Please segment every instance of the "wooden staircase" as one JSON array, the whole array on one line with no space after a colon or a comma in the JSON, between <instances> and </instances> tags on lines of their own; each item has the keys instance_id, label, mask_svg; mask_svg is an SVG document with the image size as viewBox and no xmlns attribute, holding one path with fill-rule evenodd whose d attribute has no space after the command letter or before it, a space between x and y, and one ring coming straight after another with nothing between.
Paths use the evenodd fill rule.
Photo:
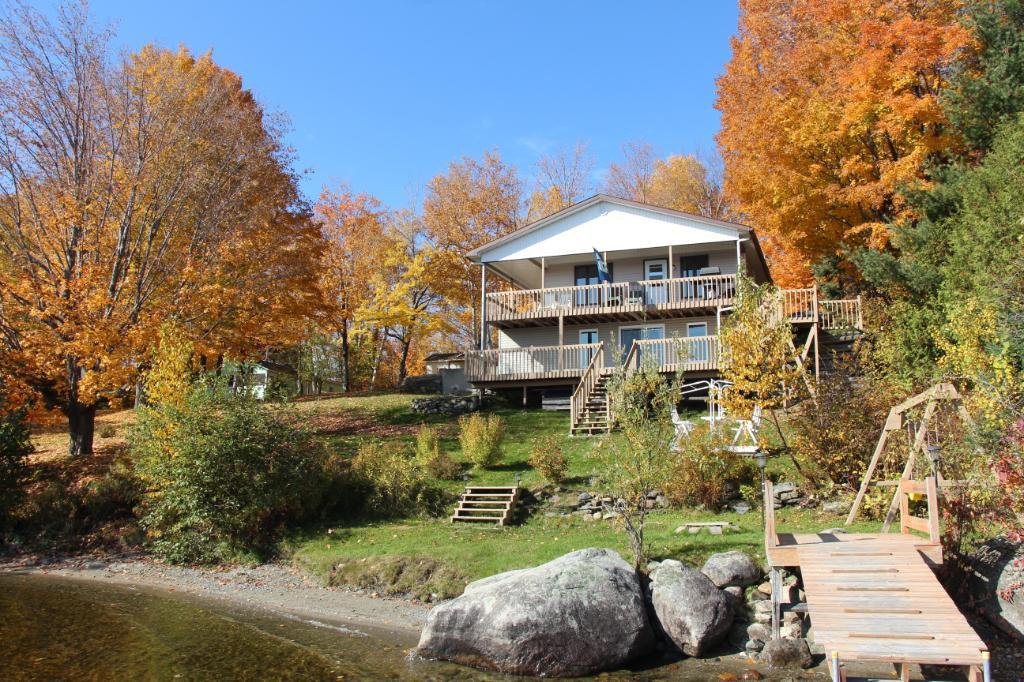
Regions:
<instances>
[{"instance_id":1,"label":"wooden staircase","mask_svg":"<svg viewBox=\"0 0 1024 682\"><path fill-rule=\"evenodd\" d=\"M450 518L451 522L479 522L490 523L503 526L511 523L520 494L520 488L516 486L466 486L455 512Z\"/></svg>"},{"instance_id":2,"label":"wooden staircase","mask_svg":"<svg viewBox=\"0 0 1024 682\"><path fill-rule=\"evenodd\" d=\"M604 343L601 342L583 373L571 399L571 435L591 435L609 432L611 419L607 391L607 383L613 371L604 367Z\"/></svg>"},{"instance_id":3,"label":"wooden staircase","mask_svg":"<svg viewBox=\"0 0 1024 682\"><path fill-rule=\"evenodd\" d=\"M609 403L607 391L607 384L611 374L602 372L597 377L581 404L581 408L574 416L571 428L571 435L592 435L610 432L610 424Z\"/></svg>"}]
</instances>

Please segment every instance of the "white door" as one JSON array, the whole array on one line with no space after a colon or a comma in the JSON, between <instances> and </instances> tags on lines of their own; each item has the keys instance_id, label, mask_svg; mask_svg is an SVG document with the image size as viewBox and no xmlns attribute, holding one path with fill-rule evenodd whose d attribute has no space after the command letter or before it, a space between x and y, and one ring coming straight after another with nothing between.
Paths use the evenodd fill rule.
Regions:
<instances>
[{"instance_id":1,"label":"white door","mask_svg":"<svg viewBox=\"0 0 1024 682\"><path fill-rule=\"evenodd\" d=\"M705 363L709 360L710 351L708 335L708 326L707 322L702 322L698 323L688 323L687 328L687 337L701 337L700 340L695 340L688 343L689 356L687 360L694 363Z\"/></svg>"},{"instance_id":2,"label":"white door","mask_svg":"<svg viewBox=\"0 0 1024 682\"><path fill-rule=\"evenodd\" d=\"M598 337L598 331L594 329L579 330L579 345L596 344L599 342ZM580 350L580 354L579 361L581 369L587 368L597 349L585 348Z\"/></svg>"},{"instance_id":3,"label":"white door","mask_svg":"<svg viewBox=\"0 0 1024 682\"><path fill-rule=\"evenodd\" d=\"M658 283L668 279L668 259L653 259L644 261L644 278L647 283L646 286L645 299L647 304L667 303L667 283Z\"/></svg>"}]
</instances>

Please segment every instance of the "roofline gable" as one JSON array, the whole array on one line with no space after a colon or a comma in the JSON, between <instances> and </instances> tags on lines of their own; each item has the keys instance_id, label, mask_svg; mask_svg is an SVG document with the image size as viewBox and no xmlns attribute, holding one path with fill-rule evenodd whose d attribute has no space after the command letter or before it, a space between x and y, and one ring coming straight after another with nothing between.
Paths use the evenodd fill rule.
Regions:
<instances>
[{"instance_id":1,"label":"roofline gable","mask_svg":"<svg viewBox=\"0 0 1024 682\"><path fill-rule=\"evenodd\" d=\"M482 255L491 249L515 240L601 202L605 202L631 208L637 208L674 217L684 218L715 227L735 230L739 236L753 235L753 230L748 226L698 215L669 208L662 207L603 194L596 194L561 210L524 226L508 234L480 246L466 253L466 257L473 262L480 262Z\"/></svg>"}]
</instances>

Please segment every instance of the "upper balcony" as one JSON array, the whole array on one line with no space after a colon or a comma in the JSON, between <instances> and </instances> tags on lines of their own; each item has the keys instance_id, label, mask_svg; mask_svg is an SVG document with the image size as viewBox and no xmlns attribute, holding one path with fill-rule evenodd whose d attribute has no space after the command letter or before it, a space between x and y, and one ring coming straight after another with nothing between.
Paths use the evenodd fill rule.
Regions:
<instances>
[{"instance_id":1,"label":"upper balcony","mask_svg":"<svg viewBox=\"0 0 1024 682\"><path fill-rule=\"evenodd\" d=\"M496 292L488 293L486 297L486 317L488 321L503 326L522 326L562 317L568 320L582 322L652 319L690 313L695 315L714 312L717 307L732 305L736 294L736 274L728 274L664 279L618 282Z\"/></svg>"}]
</instances>

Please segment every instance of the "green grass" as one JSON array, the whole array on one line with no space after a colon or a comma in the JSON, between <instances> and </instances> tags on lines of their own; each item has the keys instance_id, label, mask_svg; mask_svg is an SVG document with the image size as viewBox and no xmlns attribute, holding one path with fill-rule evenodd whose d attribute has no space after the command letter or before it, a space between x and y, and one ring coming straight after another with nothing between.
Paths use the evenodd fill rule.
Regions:
<instances>
[{"instance_id":1,"label":"green grass","mask_svg":"<svg viewBox=\"0 0 1024 682\"><path fill-rule=\"evenodd\" d=\"M628 557L628 543L624 531L612 521L586 521L578 517L545 516L539 510L519 525L501 528L450 524L446 519L419 518L330 524L289 539L295 561L326 579L389 591L378 573L387 572L393 585L408 585L409 576L400 576L404 560L423 557L446 568L444 579L423 588L451 597L465 582L512 569L536 565L577 549L596 546L613 548ZM416 396L384 394L301 403L297 406L339 451L353 453L361 442L380 438L410 448L419 423L431 423L442 428L442 447L464 466L471 482L480 485L511 485L518 472L525 487L535 488L545 482L528 464L531 445L539 437L550 433L559 437L570 462L569 480L562 485L571 489L589 489L592 469L589 453L598 439L568 436L569 416L565 413L505 408L493 410L504 418L507 428L502 465L486 471L471 467L458 446L456 418L426 418L413 414L408 405ZM653 559L674 558L699 565L711 553L739 549L764 561L761 515L756 509L744 515L675 509L654 511L648 518L647 539ZM809 532L842 525L844 518L811 510L779 509L776 524L782 531ZM719 536L673 532L686 521L728 520L742 529ZM776 479L800 481L788 456L771 458L767 473ZM416 579L430 584L429 570L418 565ZM454 493L463 487L462 480L442 483ZM869 523L856 525L851 530L874 530ZM767 422L761 433L775 432ZM778 435L766 435L773 442Z\"/></svg>"}]
</instances>

